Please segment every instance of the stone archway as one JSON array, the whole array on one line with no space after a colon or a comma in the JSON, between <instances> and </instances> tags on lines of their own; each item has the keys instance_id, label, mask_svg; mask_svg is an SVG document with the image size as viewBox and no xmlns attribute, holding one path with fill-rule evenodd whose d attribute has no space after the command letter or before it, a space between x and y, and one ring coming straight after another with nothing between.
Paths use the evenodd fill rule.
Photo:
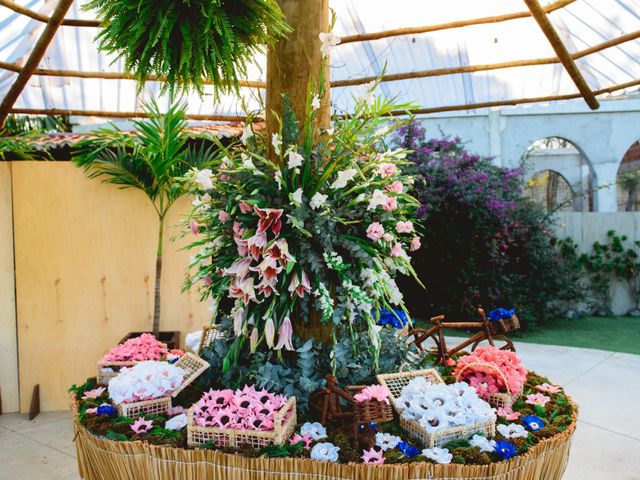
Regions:
<instances>
[{"instance_id":1,"label":"stone archway","mask_svg":"<svg viewBox=\"0 0 640 480\"><path fill-rule=\"evenodd\" d=\"M618 202L618 211L622 211L633 212L640 211L640 139L631 145L625 153L622 159L617 172L617 176L618 194L617 198Z\"/></svg>"}]
</instances>

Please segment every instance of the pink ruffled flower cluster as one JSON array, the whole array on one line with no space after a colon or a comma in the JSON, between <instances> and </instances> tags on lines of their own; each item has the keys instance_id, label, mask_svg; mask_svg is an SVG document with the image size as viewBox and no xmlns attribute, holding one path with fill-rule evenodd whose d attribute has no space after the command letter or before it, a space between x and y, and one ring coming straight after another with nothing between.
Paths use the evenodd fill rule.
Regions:
<instances>
[{"instance_id":1,"label":"pink ruffled flower cluster","mask_svg":"<svg viewBox=\"0 0 640 480\"><path fill-rule=\"evenodd\" d=\"M283 209L262 209L256 206L252 206L244 202L240 202L240 210L245 215L252 212L258 215L257 229L253 235L245 238L248 231L241 222L234 221L232 229L234 239L240 259L230 267L224 270L224 275L232 277L229 293L232 298L241 298L246 306L251 302L259 303L272 295L280 295L278 287L279 274L286 270L287 264L295 261L289 250L286 239L279 237L282 226ZM311 291L310 282L304 270L299 273L294 270L288 287L288 291L291 297L297 295L302 298Z\"/></svg>"},{"instance_id":2,"label":"pink ruffled flower cluster","mask_svg":"<svg viewBox=\"0 0 640 480\"><path fill-rule=\"evenodd\" d=\"M380 385L371 385L366 387L358 393L354 395L354 399L358 402L371 401L377 401L384 402L389 404L389 400L390 392L387 387Z\"/></svg>"},{"instance_id":3,"label":"pink ruffled flower cluster","mask_svg":"<svg viewBox=\"0 0 640 480\"><path fill-rule=\"evenodd\" d=\"M513 394L521 394L527 376L527 372L518 356L513 352L499 349L493 346L481 347L469 354L459 359L454 370L453 375L475 387L479 396L486 399L493 393L508 391L503 378L507 380L509 391ZM498 368L502 374L498 373L494 367Z\"/></svg>"},{"instance_id":4,"label":"pink ruffled flower cluster","mask_svg":"<svg viewBox=\"0 0 640 480\"><path fill-rule=\"evenodd\" d=\"M211 390L205 393L202 397L194 406L194 420L197 425L205 427L226 428L260 431L268 431L273 430L275 417L287 400L286 396L273 394L265 390L258 390L253 386L246 386L242 389L236 390Z\"/></svg>"},{"instance_id":5,"label":"pink ruffled flower cluster","mask_svg":"<svg viewBox=\"0 0 640 480\"><path fill-rule=\"evenodd\" d=\"M122 344L111 349L107 354L102 357L101 362L139 361L154 360L159 360L169 352L164 345L160 342L151 334L145 333L140 336L129 339Z\"/></svg>"}]
</instances>

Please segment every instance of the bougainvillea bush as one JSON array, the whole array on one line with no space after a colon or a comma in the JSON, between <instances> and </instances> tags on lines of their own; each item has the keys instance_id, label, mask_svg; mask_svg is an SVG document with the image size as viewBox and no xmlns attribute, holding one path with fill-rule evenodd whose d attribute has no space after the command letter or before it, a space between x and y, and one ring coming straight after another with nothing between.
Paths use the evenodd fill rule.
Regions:
<instances>
[{"instance_id":1,"label":"bougainvillea bush","mask_svg":"<svg viewBox=\"0 0 640 480\"><path fill-rule=\"evenodd\" d=\"M408 306L415 319L443 313L454 318L464 317L477 320L475 309L480 306L490 309L503 304L517 308L521 320L529 326L549 317L567 294L567 269L551 244L551 218L522 193L523 178L521 170L504 168L492 164L491 159L468 152L461 138L448 137L426 140L425 131L418 123L414 122L396 130L396 141L399 147L412 151L407 158L415 162L416 194L422 204L417 214L429 228L425 230L421 248L413 257L413 264L419 277L428 276L427 296L408 281L401 284Z\"/></svg>"}]
</instances>

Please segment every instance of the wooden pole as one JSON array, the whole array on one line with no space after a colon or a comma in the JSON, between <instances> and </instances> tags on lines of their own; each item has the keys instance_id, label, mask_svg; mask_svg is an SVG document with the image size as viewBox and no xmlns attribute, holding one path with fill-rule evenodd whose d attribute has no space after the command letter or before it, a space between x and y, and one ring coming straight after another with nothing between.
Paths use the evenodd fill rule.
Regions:
<instances>
[{"instance_id":1,"label":"wooden pole","mask_svg":"<svg viewBox=\"0 0 640 480\"><path fill-rule=\"evenodd\" d=\"M88 110L64 109L42 109L20 108L12 108L9 112L15 114L40 115L50 115L48 116L60 115L93 117L120 118L148 118L149 114L142 112L120 112L110 111ZM238 115L217 115L195 114L186 114L185 118L193 120L237 122L246 120L246 116Z\"/></svg>"},{"instance_id":2,"label":"wooden pole","mask_svg":"<svg viewBox=\"0 0 640 480\"><path fill-rule=\"evenodd\" d=\"M561 39L538 0L524 0L534 18L547 38L562 63L583 97L585 101L592 110L599 109L599 103L594 94L591 90L571 55L566 48Z\"/></svg>"},{"instance_id":3,"label":"wooden pole","mask_svg":"<svg viewBox=\"0 0 640 480\"><path fill-rule=\"evenodd\" d=\"M73 0L60 0L53 12L44 30L35 45L34 48L21 71L13 84L9 89L5 97L0 104L0 130L4 127L7 115L29 80L40 62L68 10L73 2Z\"/></svg>"},{"instance_id":4,"label":"wooden pole","mask_svg":"<svg viewBox=\"0 0 640 480\"><path fill-rule=\"evenodd\" d=\"M495 16L490 16L444 23L424 26L404 28L375 32L345 36L341 38L341 44L375 40L398 36L413 35L456 28L486 24L490 24L524 18L531 17L531 11L523 11ZM562 8L576 1L577 0L559 0L544 7L544 12L549 13Z\"/></svg>"},{"instance_id":5,"label":"wooden pole","mask_svg":"<svg viewBox=\"0 0 640 480\"><path fill-rule=\"evenodd\" d=\"M322 63L319 34L329 30L328 11L328 0L277 0L293 30L286 39L279 40L273 47L269 47L267 54L267 77L266 112L268 157L275 158L271 142L272 134L279 130L278 118L283 119L283 98L287 96L298 121L303 122L309 81L318 84ZM327 84L315 126L328 128L330 124L329 88ZM324 75L328 82L328 61Z\"/></svg>"},{"instance_id":6,"label":"wooden pole","mask_svg":"<svg viewBox=\"0 0 640 480\"><path fill-rule=\"evenodd\" d=\"M17 4L10 0L0 0L0 5L10 9L15 12L41 22L48 23L49 17ZM66 26L89 27L100 27L100 22L96 20L68 19L64 19L61 24Z\"/></svg>"}]
</instances>

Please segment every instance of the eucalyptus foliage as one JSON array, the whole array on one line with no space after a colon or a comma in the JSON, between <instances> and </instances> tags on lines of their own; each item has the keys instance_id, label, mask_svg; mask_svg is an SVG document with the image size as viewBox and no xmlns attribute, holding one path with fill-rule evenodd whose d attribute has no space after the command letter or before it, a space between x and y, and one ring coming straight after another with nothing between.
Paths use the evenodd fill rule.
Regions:
<instances>
[{"instance_id":1,"label":"eucalyptus foliage","mask_svg":"<svg viewBox=\"0 0 640 480\"><path fill-rule=\"evenodd\" d=\"M167 78L164 88L172 92L193 87L201 93L204 80L209 80L221 91L237 89L240 79L246 76L248 65L265 44L270 44L290 31L284 17L275 0L92 0L86 4L85 9L95 9L103 27L97 37L101 49L123 59L125 68L141 83L153 75Z\"/></svg>"}]
</instances>

